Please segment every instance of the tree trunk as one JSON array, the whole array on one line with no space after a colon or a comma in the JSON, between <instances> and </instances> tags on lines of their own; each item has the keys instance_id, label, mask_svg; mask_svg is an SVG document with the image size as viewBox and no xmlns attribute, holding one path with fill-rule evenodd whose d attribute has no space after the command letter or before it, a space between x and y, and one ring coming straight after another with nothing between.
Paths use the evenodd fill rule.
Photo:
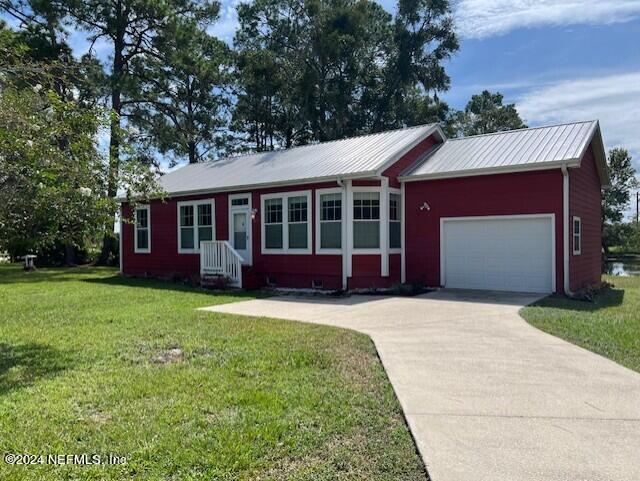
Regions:
<instances>
[{"instance_id":1,"label":"tree trunk","mask_svg":"<svg viewBox=\"0 0 640 481\"><path fill-rule=\"evenodd\" d=\"M124 69L125 29L126 19L122 18L122 9L118 15L119 24L117 34L114 40L114 57L111 81L111 103L112 115L110 128L109 164L107 194L109 198L115 198L117 194L119 166L119 154L121 139L121 125L120 121L122 94L122 86ZM115 241L114 231L115 219L115 210L110 216L104 228L104 232L101 253L97 261L98 264L107 264Z\"/></svg>"},{"instance_id":2,"label":"tree trunk","mask_svg":"<svg viewBox=\"0 0 640 481\"><path fill-rule=\"evenodd\" d=\"M188 149L189 163L192 164L197 163L198 161L196 150L196 145L194 141L189 141L187 145L188 145Z\"/></svg>"},{"instance_id":3,"label":"tree trunk","mask_svg":"<svg viewBox=\"0 0 640 481\"><path fill-rule=\"evenodd\" d=\"M197 151L197 144L194 138L196 133L192 95L192 87L193 83L191 77L188 75L187 82L187 130L188 140L187 144L188 148L189 164L193 164L198 162Z\"/></svg>"},{"instance_id":4,"label":"tree trunk","mask_svg":"<svg viewBox=\"0 0 640 481\"><path fill-rule=\"evenodd\" d=\"M74 267L77 265L76 259L76 255L75 250L72 244L67 243L64 247L64 262L65 266Z\"/></svg>"}]
</instances>

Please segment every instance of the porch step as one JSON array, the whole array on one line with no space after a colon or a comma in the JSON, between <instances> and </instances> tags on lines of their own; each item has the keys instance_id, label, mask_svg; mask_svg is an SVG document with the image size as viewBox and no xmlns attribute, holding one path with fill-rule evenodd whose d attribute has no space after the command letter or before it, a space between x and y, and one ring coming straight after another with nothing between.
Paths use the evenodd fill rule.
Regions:
<instances>
[{"instance_id":1,"label":"porch step","mask_svg":"<svg viewBox=\"0 0 640 481\"><path fill-rule=\"evenodd\" d=\"M208 278L213 278L215 283L224 286L242 287L242 258L229 243L228 241L202 241L200 244L200 272L201 280Z\"/></svg>"}]
</instances>

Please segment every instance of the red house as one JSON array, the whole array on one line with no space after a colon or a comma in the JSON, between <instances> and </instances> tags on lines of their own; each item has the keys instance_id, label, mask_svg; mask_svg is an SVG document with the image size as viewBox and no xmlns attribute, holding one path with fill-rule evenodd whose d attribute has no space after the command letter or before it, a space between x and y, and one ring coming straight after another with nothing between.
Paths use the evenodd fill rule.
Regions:
<instances>
[{"instance_id":1,"label":"red house","mask_svg":"<svg viewBox=\"0 0 640 481\"><path fill-rule=\"evenodd\" d=\"M590 121L447 140L439 126L432 124L276 151L233 157L183 167L162 177L161 182L168 198L135 207L135 224L121 223L121 270L126 276L227 276L235 285L249 288L265 286L324 289L382 288L405 282L444 287L568 294L601 281L601 191L608 183L605 155L598 121ZM130 205L122 204L123 215L131 214Z\"/></svg>"}]
</instances>

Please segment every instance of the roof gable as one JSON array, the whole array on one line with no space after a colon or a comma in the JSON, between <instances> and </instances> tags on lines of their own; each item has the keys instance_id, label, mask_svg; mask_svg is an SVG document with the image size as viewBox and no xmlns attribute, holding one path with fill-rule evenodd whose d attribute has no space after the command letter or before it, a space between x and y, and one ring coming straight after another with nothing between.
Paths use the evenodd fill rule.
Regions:
<instances>
[{"instance_id":1,"label":"roof gable","mask_svg":"<svg viewBox=\"0 0 640 481\"><path fill-rule=\"evenodd\" d=\"M574 167L579 165L586 150L593 140L602 184L607 186L608 178L599 125L597 121L589 121L542 127L522 129L448 140L428 153L400 176L404 180L416 180L426 178L441 178L527 170L532 170L559 167L563 165Z\"/></svg>"}]
</instances>

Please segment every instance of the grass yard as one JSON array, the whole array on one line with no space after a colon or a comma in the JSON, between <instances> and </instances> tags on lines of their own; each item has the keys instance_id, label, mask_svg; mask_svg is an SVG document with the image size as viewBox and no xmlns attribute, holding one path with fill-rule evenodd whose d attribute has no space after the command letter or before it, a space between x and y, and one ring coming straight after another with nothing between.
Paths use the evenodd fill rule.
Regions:
<instances>
[{"instance_id":1,"label":"grass yard","mask_svg":"<svg viewBox=\"0 0 640 481\"><path fill-rule=\"evenodd\" d=\"M640 277L604 277L609 282L614 284L614 288L598 296L594 303L568 300L560 297L549 297L521 310L521 314L529 323L542 330L609 358L627 367L640 372Z\"/></svg>"},{"instance_id":2,"label":"grass yard","mask_svg":"<svg viewBox=\"0 0 640 481\"><path fill-rule=\"evenodd\" d=\"M24 480L129 479L170 480L410 480L425 479L426 474L388 380L369 338L351 331L278 320L245 318L195 311L196 307L241 300L249 294L217 294L160 282L119 278L113 269L89 268L41 270L26 274L16 265L0 265L0 453L59 454L113 454L126 457L126 464L104 466L49 465L11 466L0 460L0 479Z\"/></svg>"}]
</instances>

